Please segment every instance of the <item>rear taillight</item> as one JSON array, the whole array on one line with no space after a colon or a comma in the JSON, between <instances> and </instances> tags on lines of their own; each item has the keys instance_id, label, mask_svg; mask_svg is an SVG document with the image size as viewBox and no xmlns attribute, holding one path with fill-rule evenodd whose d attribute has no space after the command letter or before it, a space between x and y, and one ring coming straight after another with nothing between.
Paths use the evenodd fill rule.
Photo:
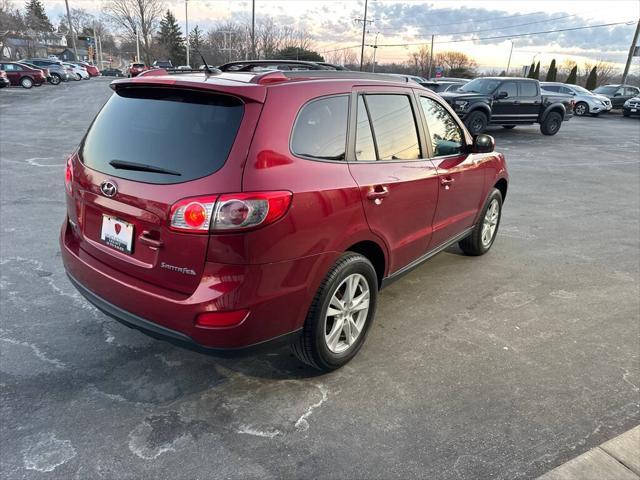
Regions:
<instances>
[{"instance_id":1,"label":"rear taillight","mask_svg":"<svg viewBox=\"0 0 640 480\"><path fill-rule=\"evenodd\" d=\"M196 233L219 232L225 232L250 229L267 225L276 221L286 213L291 203L292 193L287 191L242 193L234 194L223 194L216 198L212 196L191 198L182 200L173 205L170 214L170 225L172 230Z\"/></svg>"},{"instance_id":2,"label":"rear taillight","mask_svg":"<svg viewBox=\"0 0 640 480\"><path fill-rule=\"evenodd\" d=\"M237 311L208 312L199 314L196 318L196 326L206 328L225 328L237 326L243 322L247 317L249 312L246 310L235 310Z\"/></svg>"},{"instance_id":3,"label":"rear taillight","mask_svg":"<svg viewBox=\"0 0 640 480\"><path fill-rule=\"evenodd\" d=\"M72 193L73 171L72 161L72 157L68 157L66 164L65 177L65 187L68 193L70 194Z\"/></svg>"},{"instance_id":4,"label":"rear taillight","mask_svg":"<svg viewBox=\"0 0 640 480\"><path fill-rule=\"evenodd\" d=\"M205 196L185 199L178 202L172 206L170 214L170 227L172 230L198 233L208 233L211 223L211 218L217 196Z\"/></svg>"}]
</instances>

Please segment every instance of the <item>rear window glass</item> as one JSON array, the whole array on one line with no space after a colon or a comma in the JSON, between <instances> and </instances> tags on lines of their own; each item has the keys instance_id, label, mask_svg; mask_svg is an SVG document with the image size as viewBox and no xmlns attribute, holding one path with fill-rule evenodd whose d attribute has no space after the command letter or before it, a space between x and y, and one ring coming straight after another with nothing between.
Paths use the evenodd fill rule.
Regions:
<instances>
[{"instance_id":1,"label":"rear window glass","mask_svg":"<svg viewBox=\"0 0 640 480\"><path fill-rule=\"evenodd\" d=\"M348 114L348 96L335 96L312 101L303 107L299 114L294 127L291 147L294 154L328 160L344 160L346 148L347 120Z\"/></svg>"},{"instance_id":2,"label":"rear window glass","mask_svg":"<svg viewBox=\"0 0 640 480\"><path fill-rule=\"evenodd\" d=\"M148 183L163 184L184 182L209 175L223 166L233 145L242 117L244 108L242 102L234 97L174 89L152 88L128 88L120 91L112 96L95 119L86 136L81 151L82 162L88 167L109 175Z\"/></svg>"},{"instance_id":3,"label":"rear window glass","mask_svg":"<svg viewBox=\"0 0 640 480\"><path fill-rule=\"evenodd\" d=\"M525 97L533 97L538 95L538 90L535 83L531 82L522 82L519 84L520 88L520 96Z\"/></svg>"}]
</instances>

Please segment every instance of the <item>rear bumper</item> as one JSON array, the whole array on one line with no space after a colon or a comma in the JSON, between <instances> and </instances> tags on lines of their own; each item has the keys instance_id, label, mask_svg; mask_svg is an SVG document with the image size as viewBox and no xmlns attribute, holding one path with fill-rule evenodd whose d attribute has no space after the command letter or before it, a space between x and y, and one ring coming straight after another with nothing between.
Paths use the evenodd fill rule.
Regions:
<instances>
[{"instance_id":1,"label":"rear bumper","mask_svg":"<svg viewBox=\"0 0 640 480\"><path fill-rule=\"evenodd\" d=\"M64 266L72 282L87 299L106 314L129 326L182 345L202 350L225 351L252 348L267 342L287 339L301 328L309 306L321 280L337 256L329 253L282 262L260 265L234 265L207 263L199 285L190 296L144 282L114 269L93 257L79 247L69 222L65 220L62 229L60 243ZM247 318L237 326L222 328L206 328L196 325L195 320L199 313L207 312L241 310L250 310Z\"/></svg>"}]
</instances>

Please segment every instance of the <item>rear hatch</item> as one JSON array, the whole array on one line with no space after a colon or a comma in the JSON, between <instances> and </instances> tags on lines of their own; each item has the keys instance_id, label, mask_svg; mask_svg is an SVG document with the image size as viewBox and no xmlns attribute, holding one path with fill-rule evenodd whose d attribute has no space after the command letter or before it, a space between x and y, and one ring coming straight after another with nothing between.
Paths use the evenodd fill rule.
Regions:
<instances>
[{"instance_id":1,"label":"rear hatch","mask_svg":"<svg viewBox=\"0 0 640 480\"><path fill-rule=\"evenodd\" d=\"M96 117L78 151L73 171L74 195L80 229L80 248L114 269L158 286L191 294L199 283L204 267L209 235L170 230L170 207L179 200L189 197L240 191L242 164L259 112L259 106L254 103L249 105L237 97L213 91L204 92L167 86L133 86L126 88L119 88Z\"/></svg>"}]
</instances>

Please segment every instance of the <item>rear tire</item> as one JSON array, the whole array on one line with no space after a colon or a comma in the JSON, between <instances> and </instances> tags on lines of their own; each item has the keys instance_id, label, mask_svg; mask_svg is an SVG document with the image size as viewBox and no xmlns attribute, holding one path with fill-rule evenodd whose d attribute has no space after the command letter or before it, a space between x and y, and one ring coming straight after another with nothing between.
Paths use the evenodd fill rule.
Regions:
<instances>
[{"instance_id":1,"label":"rear tire","mask_svg":"<svg viewBox=\"0 0 640 480\"><path fill-rule=\"evenodd\" d=\"M560 129L562 122L562 117L559 113L555 112L550 112L542 123L540 127L541 132L545 135L552 136L556 134Z\"/></svg>"},{"instance_id":2,"label":"rear tire","mask_svg":"<svg viewBox=\"0 0 640 480\"><path fill-rule=\"evenodd\" d=\"M28 89L32 88L34 84L33 80L31 78L27 77L22 77L24 78L20 79L20 84L23 88Z\"/></svg>"},{"instance_id":3,"label":"rear tire","mask_svg":"<svg viewBox=\"0 0 640 480\"><path fill-rule=\"evenodd\" d=\"M578 116L583 116L589 113L589 107L587 103L583 102L579 102L575 105L574 109L574 113Z\"/></svg>"},{"instance_id":4,"label":"rear tire","mask_svg":"<svg viewBox=\"0 0 640 480\"><path fill-rule=\"evenodd\" d=\"M488 123L488 118L486 114L477 110L470 113L465 120L465 125L472 136L477 135L485 131Z\"/></svg>"},{"instance_id":5,"label":"rear tire","mask_svg":"<svg viewBox=\"0 0 640 480\"><path fill-rule=\"evenodd\" d=\"M320 370L329 371L342 367L359 352L375 314L378 286L376 271L370 261L362 255L352 252L346 252L333 265L322 282L310 306L301 334L291 346L294 354L301 361Z\"/></svg>"},{"instance_id":6,"label":"rear tire","mask_svg":"<svg viewBox=\"0 0 640 480\"><path fill-rule=\"evenodd\" d=\"M497 234L501 217L503 199L500 190L493 188L490 193L481 212L479 221L475 226L469 236L459 242L459 246L466 255L475 256L479 256L484 254L489 251L494 241Z\"/></svg>"}]
</instances>

